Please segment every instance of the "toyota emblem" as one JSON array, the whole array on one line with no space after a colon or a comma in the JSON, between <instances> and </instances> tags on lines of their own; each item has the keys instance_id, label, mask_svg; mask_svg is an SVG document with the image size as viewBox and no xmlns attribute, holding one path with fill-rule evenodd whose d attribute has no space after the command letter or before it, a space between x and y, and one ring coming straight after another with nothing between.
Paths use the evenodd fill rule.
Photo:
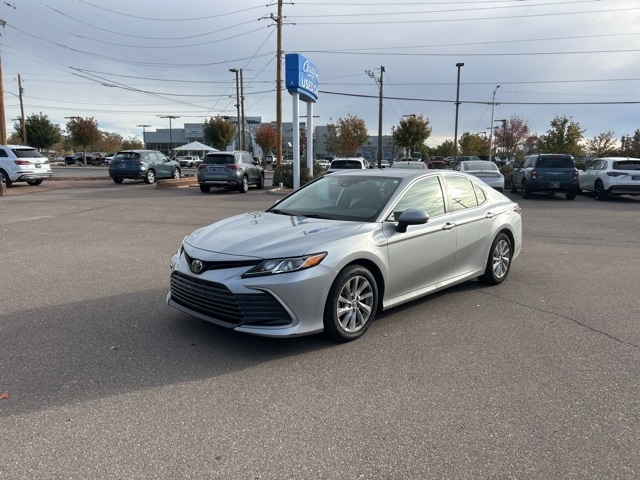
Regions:
<instances>
[{"instance_id":1,"label":"toyota emblem","mask_svg":"<svg viewBox=\"0 0 640 480\"><path fill-rule=\"evenodd\" d=\"M198 274L202 272L204 266L201 260L196 259L191 262L191 263L190 267L192 272L196 274Z\"/></svg>"}]
</instances>

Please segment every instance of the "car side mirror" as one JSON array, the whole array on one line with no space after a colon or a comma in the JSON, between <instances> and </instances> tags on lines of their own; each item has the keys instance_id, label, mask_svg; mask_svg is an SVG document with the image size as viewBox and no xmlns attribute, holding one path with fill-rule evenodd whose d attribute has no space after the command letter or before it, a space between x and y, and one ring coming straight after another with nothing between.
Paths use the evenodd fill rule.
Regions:
<instances>
[{"instance_id":1,"label":"car side mirror","mask_svg":"<svg viewBox=\"0 0 640 480\"><path fill-rule=\"evenodd\" d=\"M398 218L398 223L396 227L396 231L402 233L406 233L408 225L415 225L424 224L428 222L429 216L425 210L409 208L402 212Z\"/></svg>"}]
</instances>

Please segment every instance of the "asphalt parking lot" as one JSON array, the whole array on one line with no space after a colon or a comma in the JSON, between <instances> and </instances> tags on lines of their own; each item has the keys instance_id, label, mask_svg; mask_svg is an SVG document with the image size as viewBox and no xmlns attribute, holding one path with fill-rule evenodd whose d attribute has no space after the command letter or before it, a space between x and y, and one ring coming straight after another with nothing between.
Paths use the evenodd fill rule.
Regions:
<instances>
[{"instance_id":1,"label":"asphalt parking lot","mask_svg":"<svg viewBox=\"0 0 640 480\"><path fill-rule=\"evenodd\" d=\"M0 478L7 479L430 479L615 479L640 477L640 267L640 198L622 197L599 203L585 194L570 202L562 196L538 196L525 200L510 194L523 208L525 245L506 282L496 288L467 283L379 315L367 334L357 341L339 346L319 335L292 339L267 339L236 334L166 307L170 258L184 236L195 228L243 211L263 209L278 199L272 194L252 188L246 195L216 190L207 195L192 187L162 190L138 181L116 185L108 180L86 180L40 188L20 185L23 193L0 197L0 422Z\"/></svg>"}]
</instances>

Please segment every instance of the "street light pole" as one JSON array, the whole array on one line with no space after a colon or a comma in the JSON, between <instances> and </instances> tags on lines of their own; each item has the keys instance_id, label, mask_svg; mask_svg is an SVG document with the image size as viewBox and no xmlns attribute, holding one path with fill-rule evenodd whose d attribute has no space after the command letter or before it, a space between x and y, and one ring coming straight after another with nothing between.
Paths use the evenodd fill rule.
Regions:
<instances>
[{"instance_id":1,"label":"street light pole","mask_svg":"<svg viewBox=\"0 0 640 480\"><path fill-rule=\"evenodd\" d=\"M454 142L454 150L453 161L455 165L457 159L458 153L457 139L458 129L458 117L459 103L460 105L459 98L460 76L460 70L464 63L456 63L457 71L457 83L456 104L455 119Z\"/></svg>"},{"instance_id":2,"label":"street light pole","mask_svg":"<svg viewBox=\"0 0 640 480\"><path fill-rule=\"evenodd\" d=\"M146 140L145 136L146 130L145 132L146 127L150 127L152 125L144 124L139 124L141 125L137 125L137 127L142 127L143 131L143 146L146 150Z\"/></svg>"},{"instance_id":3,"label":"street light pole","mask_svg":"<svg viewBox=\"0 0 640 480\"><path fill-rule=\"evenodd\" d=\"M237 68L232 68L228 71L235 73L236 87L236 97L237 119L237 123L236 121L237 126L238 144L238 149L242 149L240 140L241 136L240 119L240 95L239 78L239 74L241 70Z\"/></svg>"},{"instance_id":4,"label":"street light pole","mask_svg":"<svg viewBox=\"0 0 640 480\"><path fill-rule=\"evenodd\" d=\"M7 144L7 133L6 126L5 107L3 87L2 76L2 71L1 58L0 61L0 144L5 145ZM4 19L0 19L0 27L4 27L6 25L6 21Z\"/></svg>"},{"instance_id":5,"label":"street light pole","mask_svg":"<svg viewBox=\"0 0 640 480\"><path fill-rule=\"evenodd\" d=\"M492 160L492 137L494 120L495 98L498 87L499 89L501 85L497 85L494 90L493 92L492 107L491 122L490 126L489 147L489 160Z\"/></svg>"},{"instance_id":6,"label":"street light pole","mask_svg":"<svg viewBox=\"0 0 640 480\"><path fill-rule=\"evenodd\" d=\"M181 118L178 116L169 115L165 115L163 116L158 116L161 118L168 118L169 120L169 146L168 151L169 157L171 157L172 145L172 126L171 122L173 118L174 119Z\"/></svg>"},{"instance_id":7,"label":"street light pole","mask_svg":"<svg viewBox=\"0 0 640 480\"><path fill-rule=\"evenodd\" d=\"M494 122L502 122L503 128L503 154L505 153L506 147L506 119L496 119L498 120L494 120Z\"/></svg>"}]
</instances>

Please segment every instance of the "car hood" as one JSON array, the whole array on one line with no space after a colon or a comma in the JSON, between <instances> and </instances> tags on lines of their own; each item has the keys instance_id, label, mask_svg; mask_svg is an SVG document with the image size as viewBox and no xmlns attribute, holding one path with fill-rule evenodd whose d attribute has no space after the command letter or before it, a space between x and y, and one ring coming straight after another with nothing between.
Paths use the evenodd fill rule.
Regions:
<instances>
[{"instance_id":1,"label":"car hood","mask_svg":"<svg viewBox=\"0 0 640 480\"><path fill-rule=\"evenodd\" d=\"M324 249L324 244L353 234L367 224L359 222L309 218L302 216L283 215L265 212L250 212L231 217L194 231L184 241L185 245L212 253L241 257L260 258L273 258L289 256L298 256Z\"/></svg>"}]
</instances>

